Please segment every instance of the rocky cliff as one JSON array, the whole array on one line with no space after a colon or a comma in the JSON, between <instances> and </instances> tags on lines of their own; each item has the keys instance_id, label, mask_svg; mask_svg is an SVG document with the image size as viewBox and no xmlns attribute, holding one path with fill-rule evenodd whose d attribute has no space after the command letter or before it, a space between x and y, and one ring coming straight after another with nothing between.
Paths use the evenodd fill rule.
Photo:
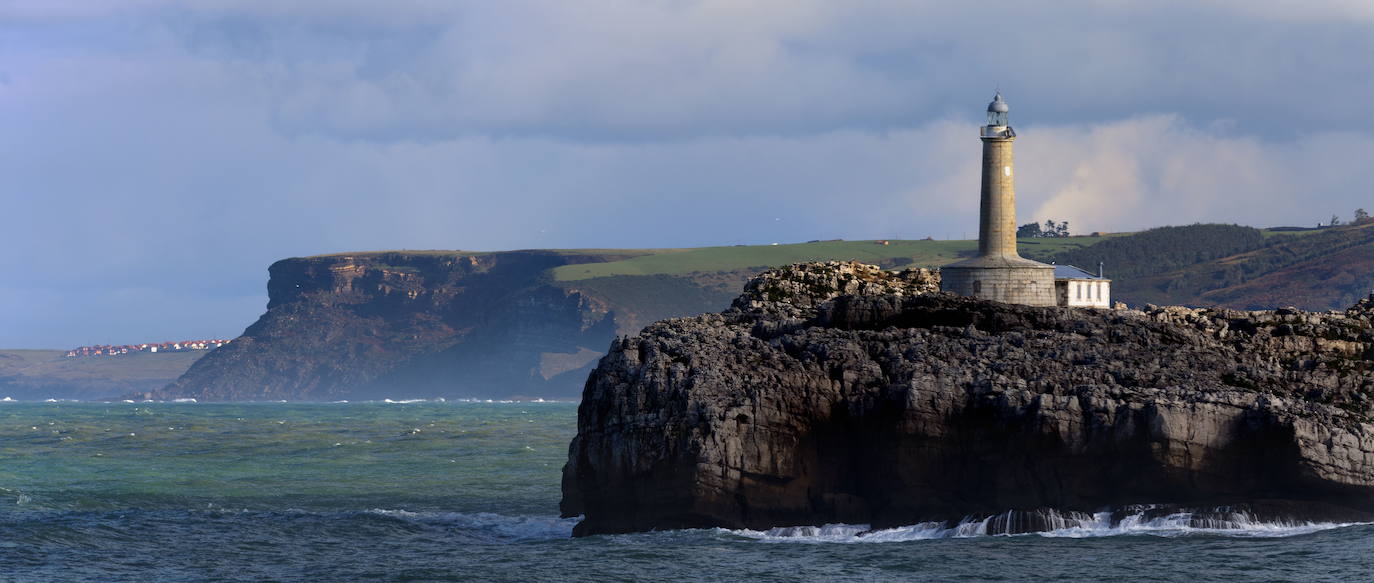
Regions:
<instances>
[{"instance_id":1,"label":"rocky cliff","mask_svg":"<svg viewBox=\"0 0 1374 583\"><path fill-rule=\"evenodd\" d=\"M1275 519L1368 518L1374 510L1374 373L1374 311L1366 301L1346 312L1252 311L1147 307L1139 312L1014 306L934 293L929 273L888 274L863 265L798 265L761 277L724 313L666 320L615 343L587 380L564 475L564 515L585 515L576 535L688 527L761 528L843 522L879 527L1000 515L996 531L1019 532L1055 527L1066 516L1107 510L1169 512L1185 506L1202 522L1240 511Z\"/></svg>"},{"instance_id":2,"label":"rocky cliff","mask_svg":"<svg viewBox=\"0 0 1374 583\"><path fill-rule=\"evenodd\" d=\"M170 385L150 397L193 397L204 400L320 400L422 397L574 396L592 366L616 333L644 316L599 294L552 282L546 275L550 267L615 259L614 255L548 251L514 251L494 253L426 252L347 254L282 260L270 266L268 310L234 342L208 355ZM693 313L691 302L680 302L682 313Z\"/></svg>"}]
</instances>

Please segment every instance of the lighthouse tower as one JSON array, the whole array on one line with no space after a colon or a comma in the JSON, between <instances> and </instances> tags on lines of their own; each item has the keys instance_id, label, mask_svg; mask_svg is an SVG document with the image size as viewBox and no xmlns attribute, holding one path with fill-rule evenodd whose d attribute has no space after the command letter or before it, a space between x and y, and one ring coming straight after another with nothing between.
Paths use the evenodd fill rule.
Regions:
<instances>
[{"instance_id":1,"label":"lighthouse tower","mask_svg":"<svg viewBox=\"0 0 1374 583\"><path fill-rule=\"evenodd\" d=\"M1057 304L1055 286L1054 267L1020 257L1017 251L1013 157L1013 145L1016 135L1008 121L1009 106L998 92L987 108L987 124L980 129L982 145L982 173L978 256L942 268L942 289L962 295L1003 302L1039 306L1053 306Z\"/></svg>"}]
</instances>

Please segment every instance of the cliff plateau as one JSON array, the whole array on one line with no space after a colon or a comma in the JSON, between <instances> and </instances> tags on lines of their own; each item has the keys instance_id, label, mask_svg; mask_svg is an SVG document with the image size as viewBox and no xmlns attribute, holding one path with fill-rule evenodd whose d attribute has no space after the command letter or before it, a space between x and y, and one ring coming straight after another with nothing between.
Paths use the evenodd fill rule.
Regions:
<instances>
[{"instance_id":1,"label":"cliff plateau","mask_svg":"<svg viewBox=\"0 0 1374 583\"><path fill-rule=\"evenodd\" d=\"M158 398L193 397L203 400L323 400L429 397L571 396L617 331L642 317L597 295L551 282L546 273L556 266L608 260L615 256L539 250L490 253L432 252L346 254L282 260L270 266L268 311L232 343L212 352L164 389L144 395ZM691 302L682 302L681 309L692 310Z\"/></svg>"},{"instance_id":2,"label":"cliff plateau","mask_svg":"<svg viewBox=\"0 0 1374 583\"><path fill-rule=\"evenodd\" d=\"M1374 515L1374 373L1374 302L1365 300L1345 312L1249 311L1163 307L1116 311L1007 305L935 293L938 283L930 272L885 273L872 266L830 263L794 266L760 275L726 312L657 322L635 336L617 339L587 380L563 481L563 514L584 516L575 535L693 527L764 528L831 523L870 524L873 528L998 516L989 532L1022 532L1047 529L1090 513L1170 513L1189 508L1196 520L1215 525L1239 514L1276 520L1362 520Z\"/></svg>"}]
</instances>

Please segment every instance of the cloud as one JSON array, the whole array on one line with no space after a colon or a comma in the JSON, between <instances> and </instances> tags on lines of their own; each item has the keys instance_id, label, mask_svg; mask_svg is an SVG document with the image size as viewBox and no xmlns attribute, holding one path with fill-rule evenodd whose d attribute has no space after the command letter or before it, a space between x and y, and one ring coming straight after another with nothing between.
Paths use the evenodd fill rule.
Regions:
<instances>
[{"instance_id":1,"label":"cloud","mask_svg":"<svg viewBox=\"0 0 1374 583\"><path fill-rule=\"evenodd\" d=\"M1336 213L1348 218L1352 209L1369 205L1365 186L1374 180L1374 166L1353 163L1353 159L1374 153L1374 136L1340 131L1315 133L1288 140L1267 140L1236 132L1227 126L1200 128L1188 124L1176 116L1151 116L1086 127L1043 128L1023 161L1050 174L1029 184L1031 218L1066 220L1082 229L1118 231L1197 221L1233 222L1258 225L1312 225ZM1018 176L1025 182L1027 170Z\"/></svg>"},{"instance_id":2,"label":"cloud","mask_svg":"<svg viewBox=\"0 0 1374 583\"><path fill-rule=\"evenodd\" d=\"M1174 3L1071 0L1047 7L1015 1L976 3L782 0L742 3L731 0L625 2L591 0L575 3L516 0L509 2L347 2L301 5L262 1L177 3L148 1L126 4L71 3L9 10L27 18L50 17L37 42L104 55L117 45L131 58L172 56L214 62L239 71L240 90L260 93L273 128L286 134L387 141L451 139L467 135L537 135L569 140L684 139L713 135L799 135L845 130L911 127L966 110L999 84L1018 108L1043 123L1103 122L1143 114L1176 114L1201 125L1223 117L1242 120L1248 132L1284 137L1349 125L1351 98L1374 93L1374 81L1362 56L1374 52L1373 17L1368 2L1333 0L1305 3L1301 11L1282 1ZM98 33L99 45L87 40L97 30L132 32L138 43Z\"/></svg>"},{"instance_id":3,"label":"cloud","mask_svg":"<svg viewBox=\"0 0 1374 583\"><path fill-rule=\"evenodd\" d=\"M528 3L485 4L459 13L446 25L391 29L331 58L280 50L263 54L260 62L281 67L290 74L274 81L274 120L280 130L294 134L317 132L364 139L437 139L475 133L542 135L576 140L679 139L708 135L803 134L852 129L910 126L966 109L998 84L1041 121L1062 123L1114 119L1144 113L1175 113L1202 124L1222 116L1255 121L1248 131L1278 135L1348 124L1348 96L1374 92L1374 81L1359 58L1331 58L1332 54L1366 54L1374 50L1368 22L1341 18L1359 9L1332 4L1301 19L1277 20L1276 9L1256 13L1226 4L1158 10L1156 3L1059 3L1055 11L1024 3L978 4L955 9L936 3L802 3L693 2L564 4L534 8ZM342 45L353 41L346 35L330 37ZM214 29L212 18L198 26Z\"/></svg>"}]
</instances>

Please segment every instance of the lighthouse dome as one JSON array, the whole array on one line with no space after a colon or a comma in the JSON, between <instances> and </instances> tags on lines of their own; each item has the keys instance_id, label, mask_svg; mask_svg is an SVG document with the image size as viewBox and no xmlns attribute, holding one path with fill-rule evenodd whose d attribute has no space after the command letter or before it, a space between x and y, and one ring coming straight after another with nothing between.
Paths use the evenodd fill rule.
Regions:
<instances>
[{"instance_id":1,"label":"lighthouse dome","mask_svg":"<svg viewBox=\"0 0 1374 583\"><path fill-rule=\"evenodd\" d=\"M993 101L989 103L987 110L988 112L999 113L1006 113L1009 111L1009 107L1000 94L1000 91L995 96Z\"/></svg>"}]
</instances>

